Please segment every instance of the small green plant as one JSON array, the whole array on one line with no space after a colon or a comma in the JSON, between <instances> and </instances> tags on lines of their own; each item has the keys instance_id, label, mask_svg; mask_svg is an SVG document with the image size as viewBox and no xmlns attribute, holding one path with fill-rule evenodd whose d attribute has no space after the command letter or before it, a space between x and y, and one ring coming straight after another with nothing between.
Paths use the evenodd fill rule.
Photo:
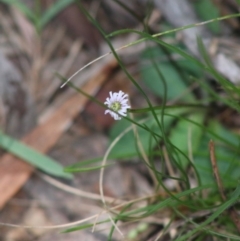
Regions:
<instances>
[{"instance_id":1,"label":"small green plant","mask_svg":"<svg viewBox=\"0 0 240 241\"><path fill-rule=\"evenodd\" d=\"M34 12L19 0L0 0L2 3L18 7L33 23L39 35L50 20L70 4L75 1L81 10L102 35L126 76L146 102L145 108L132 109L128 101L127 96L121 91L114 93L110 92L110 97L103 103L74 86L70 81L72 77L67 80L59 76L64 82L62 87L67 83L77 91L105 108L105 114L109 113L116 121L109 133L110 145L104 156L95 159L82 161L65 168L65 174L61 167L47 157L35 152L22 144L1 133L0 146L27 161L40 160L32 164L48 173L67 178L71 177L70 173L100 170L99 190L103 208L103 213L108 214L108 218L98 221L98 213L86 220L80 220L63 232L72 232L95 227L104 223L110 223L108 241L112 240L113 234L117 231L130 240L138 240L141 233L148 229L155 221L146 222L150 217L163 216L168 221L156 229L157 234L154 240L163 240L164 236L175 230L172 240L178 241L193 240L240 240L239 234L240 230L238 210L239 206L240 188L239 135L226 128L214 113L220 110L219 105L231 109L239 114L240 110L239 103L240 92L239 87L225 79L214 67L200 38L196 39L202 61L191 54L183 44L168 44L161 37L208 23L212 33L219 34L220 21L240 15L236 14L220 17L213 4L207 1L198 1L195 6L199 14L205 22L190 25L175 29L171 29L152 35L147 31L139 31L131 29L122 30L107 34L98 23L83 6L80 1L66 0L58 0L44 12L41 11L40 0L34 1ZM154 190L153 194L121 201L115 204L105 197L103 186L104 170L110 165L116 164L113 160L121 162L144 163ZM146 41L146 48L142 53L139 61L140 71L139 80L134 79L118 54L121 49L133 46ZM110 38L127 33L131 33L140 36L138 40L115 50ZM121 224L136 223L136 227L127 234L121 233ZM159 105L154 105L146 92L146 88L161 101ZM208 80L209 75L225 95L220 95ZM166 184L165 180L171 180L175 185L174 189L169 188ZM206 8L213 9L210 16ZM150 46L149 42L156 44ZM98 58L104 58L107 54Z\"/></svg>"},{"instance_id":2,"label":"small green plant","mask_svg":"<svg viewBox=\"0 0 240 241\"><path fill-rule=\"evenodd\" d=\"M212 19L200 24L186 26L153 35L135 30L122 30L107 35L95 19L94 20L79 2L79 7L102 34L123 71L146 101L147 107L139 109L132 109L129 105L128 115L114 125L110 132L110 145L101 163L96 166L100 171L100 191L104 207L106 212L113 213L107 221L112 223L112 228L109 234L108 240L112 240L112 234L118 227L119 222L125 223L132 222L141 223L146 218L156 215L167 209L171 214L169 221L156 238L158 240L170 231L176 220L182 219L183 226L178 226L178 231L173 240L179 241L191 240L194 236L198 241L210 236L219 240L240 240L238 233L240 229L238 222L232 217L238 215L234 208L239 199L240 187L239 136L228 129L213 114L213 106L220 105L233 109L239 113L239 88L227 80L215 70L209 58L201 39L196 39L203 61L201 61L189 53L184 46L169 44L158 38L164 35L203 24L212 23L211 28L216 33L219 21L236 16L232 15ZM116 159L123 161L132 159L137 158L145 163L155 186L155 193L149 196L139 198L114 207L105 201L102 186L102 181L107 162L114 164L109 160ZM124 65L111 43L111 37L129 32L139 35L140 39L123 47L129 47L144 41L151 41L155 43L155 47L147 47L142 54L140 62L142 82L135 80ZM157 107L152 104L144 90L146 87L162 100L162 104ZM210 75L225 94L222 96L218 95L206 78ZM164 179L177 181L178 193L171 191L165 184ZM66 168L67 171L74 172L84 170L84 166L81 162ZM130 240L138 240L138 232L136 228L129 237ZM87 165L100 162L101 158L83 162ZM138 207L138 201L152 199L144 206ZM79 230L85 227L81 225L67 230L67 232ZM107 101L107 108L111 108L113 114L117 114L118 108L112 108ZM161 160L161 172L156 165L156 160ZM164 190L167 197L160 196L160 190ZM172 62L169 56L174 55L178 57ZM174 173L170 171L167 161L172 166ZM192 187L192 178L194 178L195 187ZM209 142L214 148L209 149ZM224 191L224 198L220 198ZM209 16L202 17L209 19ZM201 213L206 215L197 215Z\"/></svg>"},{"instance_id":3,"label":"small green plant","mask_svg":"<svg viewBox=\"0 0 240 241\"><path fill-rule=\"evenodd\" d=\"M19 0L0 0L0 3L5 3L3 4L11 5L16 7L32 22L35 27L36 31L40 34L45 26L58 14L68 6L73 3L74 3L74 0L59 0L54 2L49 8L44 11L41 10L41 0L34 0L34 5L33 10L21 1Z\"/></svg>"}]
</instances>

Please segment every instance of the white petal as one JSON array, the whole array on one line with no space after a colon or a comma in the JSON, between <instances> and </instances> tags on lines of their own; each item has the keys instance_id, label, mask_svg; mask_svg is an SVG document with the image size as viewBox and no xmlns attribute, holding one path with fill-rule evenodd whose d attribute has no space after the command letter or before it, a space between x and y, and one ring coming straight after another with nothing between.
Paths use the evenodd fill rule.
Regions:
<instances>
[{"instance_id":1,"label":"white petal","mask_svg":"<svg viewBox=\"0 0 240 241\"><path fill-rule=\"evenodd\" d=\"M110 91L109 93L110 97L106 98L106 101L103 103L110 109L106 110L105 109L105 114L109 114L108 113L116 120L120 120L121 118L121 116L120 116L116 113L111 110L111 106L116 102L119 102L121 106L120 110L118 112L120 115L125 116L127 115L127 109L131 108L129 104L128 106L128 95L126 94L121 90L118 92L114 92Z\"/></svg>"}]
</instances>

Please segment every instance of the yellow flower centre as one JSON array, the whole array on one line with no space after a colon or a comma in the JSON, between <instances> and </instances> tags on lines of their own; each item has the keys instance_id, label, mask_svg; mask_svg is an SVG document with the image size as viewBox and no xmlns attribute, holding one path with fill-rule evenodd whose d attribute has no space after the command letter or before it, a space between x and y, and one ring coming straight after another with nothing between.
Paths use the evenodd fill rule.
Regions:
<instances>
[{"instance_id":1,"label":"yellow flower centre","mask_svg":"<svg viewBox=\"0 0 240 241\"><path fill-rule=\"evenodd\" d=\"M116 101L117 102L112 103L112 105L110 107L112 110L117 112L118 111L121 109L121 104L120 103Z\"/></svg>"}]
</instances>

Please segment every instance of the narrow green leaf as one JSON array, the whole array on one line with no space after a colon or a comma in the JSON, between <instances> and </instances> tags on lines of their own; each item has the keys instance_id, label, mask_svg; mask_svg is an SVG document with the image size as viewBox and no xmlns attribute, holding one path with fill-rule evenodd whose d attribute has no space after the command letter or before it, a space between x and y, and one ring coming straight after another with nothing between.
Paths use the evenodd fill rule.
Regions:
<instances>
[{"instance_id":1,"label":"narrow green leaf","mask_svg":"<svg viewBox=\"0 0 240 241\"><path fill-rule=\"evenodd\" d=\"M111 220L107 219L105 220L91 224L84 224L74 227L67 229L61 232L64 233L68 233L76 231L90 228L94 226L95 225L104 224L102 223L111 222L109 221Z\"/></svg>"},{"instance_id":2,"label":"narrow green leaf","mask_svg":"<svg viewBox=\"0 0 240 241\"><path fill-rule=\"evenodd\" d=\"M58 163L49 157L40 153L37 151L29 147L21 142L6 135L2 133L0 133L0 147L20 158L39 169L51 175L64 178L72 178L72 175L68 173L65 173L63 167Z\"/></svg>"},{"instance_id":3,"label":"narrow green leaf","mask_svg":"<svg viewBox=\"0 0 240 241\"><path fill-rule=\"evenodd\" d=\"M58 0L58 1L52 4L45 12L41 18L40 23L40 27L42 28L48 23L58 14L68 6L74 2L76 0Z\"/></svg>"},{"instance_id":4,"label":"narrow green leaf","mask_svg":"<svg viewBox=\"0 0 240 241\"><path fill-rule=\"evenodd\" d=\"M239 185L233 193L231 198L224 203L209 217L196 228L194 230L190 231L186 234L182 236L181 237L176 239L176 241L183 241L188 240L189 237L191 237L197 232L204 229L204 227L211 223L214 220L227 209L233 205L239 198L240 194L240 187Z\"/></svg>"},{"instance_id":5,"label":"narrow green leaf","mask_svg":"<svg viewBox=\"0 0 240 241\"><path fill-rule=\"evenodd\" d=\"M144 213L144 217L150 216L162 209L168 207L178 206L180 202L176 201L179 200L185 200L181 203L183 203L187 206L188 206L188 202L187 204L186 199L181 199L185 196L188 196L202 190L205 190L210 188L214 188L215 185L211 184L206 184L208 185L203 185L193 188L187 190L182 192L175 195L173 193L172 197L170 197L155 203L147 205L147 206L137 208L118 215L119 221L120 219L122 220L127 219L130 215L134 215L139 214L137 215Z\"/></svg>"},{"instance_id":6,"label":"narrow green leaf","mask_svg":"<svg viewBox=\"0 0 240 241\"><path fill-rule=\"evenodd\" d=\"M32 10L28 8L25 4L18 0L0 0L0 2L10 5L12 5L16 7L28 18L32 21L35 21L36 19L35 15Z\"/></svg>"},{"instance_id":7,"label":"narrow green leaf","mask_svg":"<svg viewBox=\"0 0 240 241\"><path fill-rule=\"evenodd\" d=\"M85 168L83 167L79 168L81 167L76 168L78 167L70 167L64 168L64 171L69 173L84 172L88 172L92 171L99 170L102 168L105 168L113 164L109 164L107 165L101 166L85 167Z\"/></svg>"}]
</instances>

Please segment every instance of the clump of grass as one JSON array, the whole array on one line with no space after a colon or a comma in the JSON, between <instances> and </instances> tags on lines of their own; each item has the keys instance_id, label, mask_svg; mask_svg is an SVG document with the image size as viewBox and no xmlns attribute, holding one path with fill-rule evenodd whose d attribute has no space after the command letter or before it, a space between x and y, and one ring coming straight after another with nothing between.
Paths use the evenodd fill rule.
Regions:
<instances>
[{"instance_id":1,"label":"clump of grass","mask_svg":"<svg viewBox=\"0 0 240 241\"><path fill-rule=\"evenodd\" d=\"M66 168L66 172L80 172L100 169L99 189L104 211L108 216L107 220L97 221L98 214L91 217L96 221L89 222L91 218L60 227L74 226L64 231L69 232L90 228L94 229L104 223L110 223L108 240L112 240L113 233L117 230L122 236L128 236L128 234L121 232L121 225L135 222L139 225L129 233L130 240L139 240L139 235L152 224L157 225L153 217L163 214L166 221L156 228L154 240L163 240L168 235L175 241L196 240L204 240L208 238L215 240L239 240L240 225L237 211L240 192L239 180L240 176L239 152L239 137L228 129L212 115L216 107L221 105L239 112L239 88L227 80L216 71L209 58L205 47L200 38L196 40L203 60L201 61L189 53L184 46L179 46L165 42L160 37L164 35L210 23L217 23L222 20L240 15L238 14L215 18L204 22L169 30L153 35L146 31L122 30L107 35L99 24L78 1L78 6L103 36L110 48L111 52L97 59L113 54L125 74L146 101L146 108L128 109L129 115L116 123L110 131L110 139L111 143L103 158L84 161ZM130 161L136 157L144 163L154 187L154 191L151 195L140 197L130 200L118 200L119 204L113 205L105 196L103 188L104 169L113 164L110 159ZM162 100L160 106L154 106L141 83L130 74L117 52L125 48L144 42L155 42L154 48L147 45L141 57L141 77L144 84L157 96ZM36 24L38 31L59 11L66 5L66 1L58 1L43 19L35 19L22 5L18 5ZM112 46L111 37L128 33L135 33L140 39L117 50ZM70 78L65 82L104 108L104 104L75 87ZM207 76L211 76L225 95L219 95L208 81ZM166 180L171 180L174 185L173 190L166 185ZM169 61L169 56L174 55L178 56L177 60ZM160 171L157 165L156 160L161 162ZM8 3L15 3L15 1L8 1ZM85 221L89 223L80 224Z\"/></svg>"},{"instance_id":2,"label":"clump of grass","mask_svg":"<svg viewBox=\"0 0 240 241\"><path fill-rule=\"evenodd\" d=\"M67 0L69 1L63 0L59 0L54 3L48 8L44 11L41 10L41 1L39 0L35 0L33 4L33 9L29 8L24 2L16 0L1 0L1 2L10 5L12 5L18 8L33 24L37 32L40 34L46 25L58 14L68 6L75 2L73 1L75 0Z\"/></svg>"},{"instance_id":3,"label":"clump of grass","mask_svg":"<svg viewBox=\"0 0 240 241\"><path fill-rule=\"evenodd\" d=\"M159 230L154 240L159 240L173 230L178 231L172 236L173 240L203 240L208 237L219 240L240 240L238 235L240 230L237 211L235 209L240 193L239 179L240 175L240 165L238 161L239 149L239 137L224 126L215 118L211 116L213 106L220 105L239 111L239 105L238 100L239 88L227 80L215 70L209 58L206 50L200 38L196 40L202 55L203 62L193 56L182 46L178 46L164 42L158 37L177 31L233 17L234 15L215 18L202 23L195 24L177 29L170 30L154 35L134 30L123 30L107 35L100 26L80 4L79 5L82 11L103 35L117 61L128 78L147 102L146 108L128 110L130 115L114 125L110 133L111 139L111 144L101 164L100 187L103 204L111 216L107 221L113 224L107 240L111 240L114 230L118 229L118 222L125 223L131 222L142 223L148 218L168 210L170 214L168 221L161 230ZM155 191L152 195L127 202L117 213L113 206L105 201L102 186L102 180L108 159L129 159L137 157L145 163L155 187ZM142 55L142 62L148 62L147 67L142 64L141 75L144 82L154 93L162 99L162 105L154 106L149 99L142 86L127 70L111 43L111 37L125 33L135 33L141 38L125 47L129 47L144 41L151 41L155 43L155 47L147 47ZM225 93L219 96L208 81L206 76L211 76ZM175 184L175 190L169 189L165 184L165 179L172 180ZM179 56L173 64L167 60L170 53ZM138 207L138 201L149 200L144 206ZM66 169L72 171L82 165L77 164ZM156 160L161 160L161 172L156 166ZM66 231L73 231L84 228L82 225ZM138 233L135 229L133 240L137 240ZM175 97L179 97L173 104L169 104ZM194 92L188 87L194 85ZM166 195L160 195L162 190Z\"/></svg>"}]
</instances>

